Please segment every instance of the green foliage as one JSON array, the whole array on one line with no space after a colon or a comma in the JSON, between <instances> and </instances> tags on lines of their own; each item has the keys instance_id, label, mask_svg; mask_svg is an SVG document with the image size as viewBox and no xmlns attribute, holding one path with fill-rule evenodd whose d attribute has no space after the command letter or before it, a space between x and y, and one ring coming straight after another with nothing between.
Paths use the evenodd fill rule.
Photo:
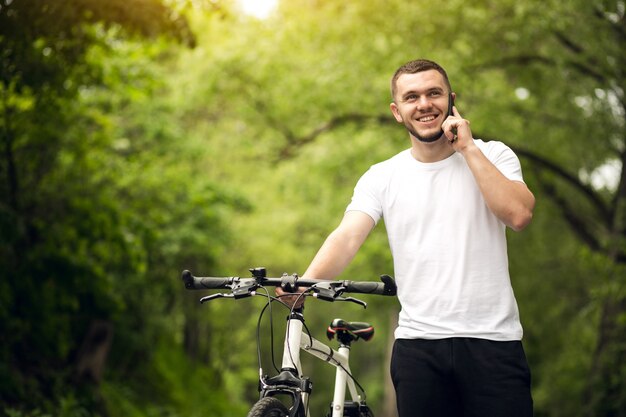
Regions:
<instances>
[{"instance_id":1,"label":"green foliage","mask_svg":"<svg viewBox=\"0 0 626 417\"><path fill-rule=\"evenodd\" d=\"M179 143L182 132L169 128L167 106L153 101L166 88L155 69L175 45L156 35L165 34L192 41L184 19L173 16L172 11L157 1L125 2L0 2L0 34L2 61L0 76L0 130L3 152L0 162L0 182L2 299L0 317L3 342L0 351L0 394L4 413L12 415L82 415L105 414L106 401L96 390L107 356L117 364L107 374L110 382L141 375L151 370L152 348L166 330L174 341L171 320L166 319L181 298L172 291L182 263L212 266L228 236L222 222L223 213L234 208L246 209L246 202L235 193L206 180L190 182L186 179L197 174L197 167L178 164L186 151ZM95 338L97 353L88 350L89 333L97 322L112 330L102 339ZM142 44L127 36L134 33L154 38L152 44ZM133 393L143 385L138 381L125 385Z\"/></svg>"},{"instance_id":2,"label":"green foliage","mask_svg":"<svg viewBox=\"0 0 626 417\"><path fill-rule=\"evenodd\" d=\"M187 356L179 346L170 346L160 343L152 347L154 364L149 374L143 376L147 384L140 390L129 389L128 385L117 383L105 383L102 387L102 394L105 399L106 408L110 415L143 416L208 416L245 415L247 408L246 404L231 397L224 391L219 390L219 378L213 367L201 366Z\"/></svg>"}]
</instances>

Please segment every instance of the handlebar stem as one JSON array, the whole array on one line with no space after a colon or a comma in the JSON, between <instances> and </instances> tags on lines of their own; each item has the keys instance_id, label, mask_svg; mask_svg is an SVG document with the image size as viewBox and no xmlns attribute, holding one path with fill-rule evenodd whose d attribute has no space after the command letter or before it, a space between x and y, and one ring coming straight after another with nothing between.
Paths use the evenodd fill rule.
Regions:
<instances>
[{"instance_id":1,"label":"handlebar stem","mask_svg":"<svg viewBox=\"0 0 626 417\"><path fill-rule=\"evenodd\" d=\"M281 278L281 288L286 292L293 292L295 291L297 287L298 275L296 274L288 275L284 273Z\"/></svg>"}]
</instances>

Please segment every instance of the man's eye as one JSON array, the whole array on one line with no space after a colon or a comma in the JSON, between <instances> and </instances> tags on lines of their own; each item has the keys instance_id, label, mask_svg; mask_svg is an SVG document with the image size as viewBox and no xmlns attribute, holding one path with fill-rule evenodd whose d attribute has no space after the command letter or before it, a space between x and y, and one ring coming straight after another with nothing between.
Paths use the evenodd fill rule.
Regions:
<instances>
[{"instance_id":1,"label":"man's eye","mask_svg":"<svg viewBox=\"0 0 626 417\"><path fill-rule=\"evenodd\" d=\"M437 91L432 91L431 93L430 91L430 96L433 97L437 97L441 96L441 92Z\"/></svg>"},{"instance_id":2,"label":"man's eye","mask_svg":"<svg viewBox=\"0 0 626 417\"><path fill-rule=\"evenodd\" d=\"M412 94L410 95L405 96L405 100L408 101L413 101L417 99L417 95Z\"/></svg>"}]
</instances>

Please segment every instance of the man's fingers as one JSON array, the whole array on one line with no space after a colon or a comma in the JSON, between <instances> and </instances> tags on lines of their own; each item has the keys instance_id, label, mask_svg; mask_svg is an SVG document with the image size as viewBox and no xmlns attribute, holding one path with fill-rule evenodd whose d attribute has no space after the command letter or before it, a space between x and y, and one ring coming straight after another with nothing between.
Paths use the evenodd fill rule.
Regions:
<instances>
[{"instance_id":1,"label":"man's fingers","mask_svg":"<svg viewBox=\"0 0 626 417\"><path fill-rule=\"evenodd\" d=\"M456 122L452 119L449 117L444 123L443 130L446 137L450 142L454 142L457 138L457 131Z\"/></svg>"},{"instance_id":2,"label":"man's fingers","mask_svg":"<svg viewBox=\"0 0 626 417\"><path fill-rule=\"evenodd\" d=\"M456 107L454 105L453 110L453 115L448 117L444 123L443 128L444 133L449 142L452 143L456 142L459 138L459 134L463 137L471 137L471 132L469 127L470 123L468 120L462 118Z\"/></svg>"},{"instance_id":3,"label":"man's fingers","mask_svg":"<svg viewBox=\"0 0 626 417\"><path fill-rule=\"evenodd\" d=\"M281 287L277 287L275 292L279 299L289 306L291 307L300 308L304 303L305 298L302 292L298 292L292 293L284 291Z\"/></svg>"}]
</instances>

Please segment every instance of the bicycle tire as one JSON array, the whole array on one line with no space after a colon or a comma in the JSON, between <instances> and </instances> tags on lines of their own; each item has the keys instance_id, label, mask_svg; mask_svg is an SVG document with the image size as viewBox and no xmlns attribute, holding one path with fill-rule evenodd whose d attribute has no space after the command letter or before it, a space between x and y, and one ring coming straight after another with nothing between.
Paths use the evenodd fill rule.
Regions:
<instances>
[{"instance_id":1,"label":"bicycle tire","mask_svg":"<svg viewBox=\"0 0 626 417\"><path fill-rule=\"evenodd\" d=\"M289 417L289 412L285 405L277 399L272 397L266 397L259 400L251 409L247 416L248 417Z\"/></svg>"}]
</instances>

